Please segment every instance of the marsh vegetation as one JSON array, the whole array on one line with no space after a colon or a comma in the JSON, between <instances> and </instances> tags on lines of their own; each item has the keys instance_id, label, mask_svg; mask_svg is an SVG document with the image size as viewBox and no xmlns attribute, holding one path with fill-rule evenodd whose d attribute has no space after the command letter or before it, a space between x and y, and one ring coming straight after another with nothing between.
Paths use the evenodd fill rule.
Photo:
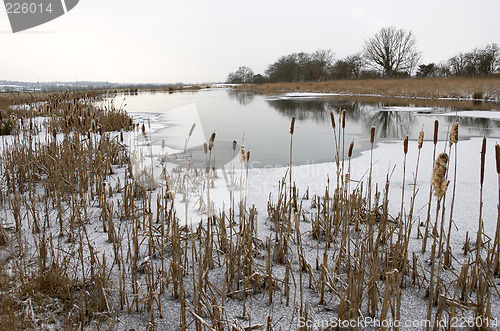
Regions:
<instances>
[{"instance_id":1,"label":"marsh vegetation","mask_svg":"<svg viewBox=\"0 0 500 331\"><path fill-rule=\"evenodd\" d=\"M332 169L321 190L300 190L295 183L299 178L292 163L300 129L293 116L288 132L289 165L269 197L266 210L258 210L248 196L250 152L235 141L229 150L229 200L221 207L212 202L222 170L216 167L213 152L219 137L213 132L203 148L205 163L198 168L191 164L188 153L174 162L163 152L154 156L149 147L152 131L150 121L135 122L122 108L111 103L102 108L96 107L97 93L62 93L31 100L16 100L20 110L2 114L2 121L10 120L10 135L1 135L0 192L0 318L4 329L159 329L222 330L337 329L339 321L356 321L367 316L382 321L410 321L423 318L429 322L423 328L452 328L452 321L463 321L475 329L494 327L499 309L500 223L494 229L485 227L482 214L483 183L499 179L487 177L485 154L496 152L496 172L500 175L500 148L485 139L477 154L480 197L476 231L467 235L461 246L455 245L456 228L454 213L459 147L458 124L453 123L442 138L437 120L432 131L422 132L412 141L403 136L398 157L403 167L402 189L394 186L389 171L384 186L375 184L373 169L378 157L375 147L378 127L366 128L370 157L363 177L351 172L355 142L347 138L350 114L342 108L327 112L334 149L331 154ZM419 189L428 199L425 218L417 218L414 201ZM132 157L128 144L132 135L144 143L142 153ZM433 177L423 186L417 184L422 167L433 168ZM420 158L422 149L433 149L433 160L423 165ZM151 167L134 169L134 157ZM186 217L188 208L196 215L196 223ZM187 146L195 125L185 135Z\"/></svg>"}]
</instances>

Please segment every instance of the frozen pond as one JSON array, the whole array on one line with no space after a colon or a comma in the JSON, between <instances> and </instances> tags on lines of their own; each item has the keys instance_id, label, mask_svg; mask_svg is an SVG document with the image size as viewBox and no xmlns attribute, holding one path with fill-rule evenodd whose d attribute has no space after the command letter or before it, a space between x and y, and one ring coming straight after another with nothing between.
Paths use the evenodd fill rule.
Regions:
<instances>
[{"instance_id":1,"label":"frozen pond","mask_svg":"<svg viewBox=\"0 0 500 331\"><path fill-rule=\"evenodd\" d=\"M196 122L196 129L189 142L189 152L193 159L205 163L205 157L202 152L202 145L210 136L212 132L216 132L215 154L217 164L226 163L232 156L231 147L234 139L251 151L251 166L259 168L273 166L288 165L290 137L289 131L291 116L296 117L293 151L294 164L310 164L332 161L334 153L334 140L329 111L333 111L338 119L340 109L346 109L346 122L345 145L347 149L351 141L355 142L354 154L358 155L369 148L369 134L371 125L376 127L377 142L392 141L400 141L408 134L411 140L417 140L420 129L424 129L426 140L432 140L435 119L440 121L439 141L446 139L448 127L458 116L459 126L459 140L465 140L476 137L500 138L500 111L457 110L452 108L401 106L395 106L379 103L372 104L342 100L340 96L309 94L286 94L279 96L265 96L225 89L211 89L194 92L168 93L142 93L135 95L118 96L115 103L120 103L124 97L127 111L133 114L137 121L151 119L151 137L153 145L161 145L161 141L165 140L166 146L183 151L192 124Z\"/></svg>"}]
</instances>

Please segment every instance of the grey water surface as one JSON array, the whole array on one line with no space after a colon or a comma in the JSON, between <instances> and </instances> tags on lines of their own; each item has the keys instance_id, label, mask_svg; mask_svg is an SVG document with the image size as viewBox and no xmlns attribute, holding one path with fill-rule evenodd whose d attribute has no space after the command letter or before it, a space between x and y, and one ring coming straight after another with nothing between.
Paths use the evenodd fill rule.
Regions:
<instances>
[{"instance_id":1,"label":"grey water surface","mask_svg":"<svg viewBox=\"0 0 500 331\"><path fill-rule=\"evenodd\" d=\"M412 139L417 140L420 130L425 130L425 141L432 141L435 119L440 123L439 140L445 140L450 125L458 118L460 140L476 137L500 138L500 111L488 111L474 112L474 116L468 116L470 112L448 108L435 107L397 106L381 103L368 103L342 99L342 96L319 96L315 95L291 96L284 95L264 96L236 90L216 88L189 92L174 92L141 93L134 95L126 95L126 110L130 112L141 112L158 114L159 120L165 127L152 132L152 142L159 145L163 139L168 147L175 137L170 135L180 113L172 111L186 105L195 105L207 142L212 132L216 132L214 154L218 162L223 164L233 158L232 145L233 139L251 151L250 167L288 166L290 158L290 123L292 116L296 117L292 154L294 164L307 164L334 161L336 143L340 148L338 153L346 155L350 144L353 140L355 145L353 157L370 148L370 126L376 127L376 142L387 141L401 141L407 135ZM189 151L193 158L204 161L203 148L200 146ZM339 118L341 109L346 111L345 132L340 132ZM337 126L334 132L331 123L330 111L333 111ZM184 141L188 137L189 125L185 133L185 137L176 137Z\"/></svg>"}]
</instances>

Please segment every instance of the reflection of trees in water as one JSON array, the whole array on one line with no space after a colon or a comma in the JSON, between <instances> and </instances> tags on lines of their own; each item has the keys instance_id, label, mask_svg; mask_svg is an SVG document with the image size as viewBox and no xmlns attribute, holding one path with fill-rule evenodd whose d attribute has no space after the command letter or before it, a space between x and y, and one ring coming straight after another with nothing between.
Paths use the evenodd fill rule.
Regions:
<instances>
[{"instance_id":1,"label":"reflection of trees in water","mask_svg":"<svg viewBox=\"0 0 500 331\"><path fill-rule=\"evenodd\" d=\"M290 118L294 115L297 120L312 120L319 123L330 122L330 116L329 112L333 110L337 121L341 109L346 109L346 117L348 121L356 121L365 126L368 136L371 126L375 126L377 136L381 138L402 138L415 132L415 126L419 126L423 116L429 116L434 117L435 113L417 116L408 111L381 111L382 109L393 106L391 104L377 103L360 103L356 101L315 99L289 99L287 100L267 100L268 104L282 114ZM459 126L476 130L473 135L499 136L500 132L500 120L486 118L464 117L459 117ZM453 116L437 117L440 122L454 123L455 119L454 115ZM449 108L442 111L436 108L436 113L449 112Z\"/></svg>"},{"instance_id":2,"label":"reflection of trees in water","mask_svg":"<svg viewBox=\"0 0 500 331\"><path fill-rule=\"evenodd\" d=\"M242 105L246 105L250 104L253 100L254 98L254 94L252 93L241 91L236 90L232 89L228 89L227 92L230 99L235 99Z\"/></svg>"},{"instance_id":3,"label":"reflection of trees in water","mask_svg":"<svg viewBox=\"0 0 500 331\"><path fill-rule=\"evenodd\" d=\"M458 117L459 127L459 131L460 133L460 128L469 129L469 134L474 135L490 137L498 137L500 128L500 121L495 119L486 118L466 117ZM447 121L452 124L457 119L453 116L448 116Z\"/></svg>"},{"instance_id":4,"label":"reflection of trees in water","mask_svg":"<svg viewBox=\"0 0 500 331\"><path fill-rule=\"evenodd\" d=\"M486 118L470 117L458 117L459 125L480 128L484 128L499 129L500 127L500 121L495 119ZM447 116L447 122L451 123L455 122L456 118L453 116Z\"/></svg>"},{"instance_id":5,"label":"reflection of trees in water","mask_svg":"<svg viewBox=\"0 0 500 331\"><path fill-rule=\"evenodd\" d=\"M376 136L383 138L402 138L410 133L410 128L416 120L415 116L408 112L390 111L379 111L371 115L367 115L365 123L367 128L367 132L369 132L369 128L373 125L376 129Z\"/></svg>"},{"instance_id":6,"label":"reflection of trees in water","mask_svg":"<svg viewBox=\"0 0 500 331\"><path fill-rule=\"evenodd\" d=\"M290 118L294 115L297 120L313 120L317 122L323 122L327 121L330 122L330 112L332 109L337 117L339 113L339 109L346 109L346 118L356 120L360 117L359 105L355 102L344 102L319 100L267 100L268 104L282 114Z\"/></svg>"}]
</instances>

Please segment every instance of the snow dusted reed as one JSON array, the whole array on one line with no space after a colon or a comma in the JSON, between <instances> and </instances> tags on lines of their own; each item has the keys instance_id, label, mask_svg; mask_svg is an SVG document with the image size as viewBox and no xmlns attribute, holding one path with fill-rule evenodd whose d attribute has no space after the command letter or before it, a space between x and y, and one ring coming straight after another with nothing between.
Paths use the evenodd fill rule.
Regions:
<instances>
[{"instance_id":1,"label":"snow dusted reed","mask_svg":"<svg viewBox=\"0 0 500 331\"><path fill-rule=\"evenodd\" d=\"M290 127L290 163L281 168L251 169L250 151L232 140L227 146L228 163L222 167L216 166L215 150L224 143L213 132L206 141L199 141L201 124L193 122L187 125L179 151L152 144L153 121L148 117L136 117L135 122L120 108L96 109L94 101L100 96L69 93L50 95L44 104L18 100L32 105L26 113L2 113L2 121L10 120L11 134L2 136L0 199L0 318L4 328L86 329L111 328L205 330L233 330L326 329L346 325L353 330L370 319L382 328L416 326L427 329L466 324L476 328L495 327L500 310L498 288L500 217L492 224L492 213L483 206L483 190L491 184L485 138L477 151L478 207L468 195L461 200L470 209L479 208L473 225L461 219L459 180L456 184L457 170L468 162L457 162L457 146L476 146L474 141L459 141L458 124L451 127L450 141L438 142L436 121L432 158L422 130L418 140L377 145L377 129L366 130L372 147L358 158L352 158L357 143L344 140L349 126L345 109L331 115L333 149L329 164L293 166L293 144L300 144L298 120L292 119ZM500 177L500 150L497 144L496 175ZM202 163L194 158L195 143L199 147ZM435 158L437 148L443 147L444 151Z\"/></svg>"}]
</instances>

